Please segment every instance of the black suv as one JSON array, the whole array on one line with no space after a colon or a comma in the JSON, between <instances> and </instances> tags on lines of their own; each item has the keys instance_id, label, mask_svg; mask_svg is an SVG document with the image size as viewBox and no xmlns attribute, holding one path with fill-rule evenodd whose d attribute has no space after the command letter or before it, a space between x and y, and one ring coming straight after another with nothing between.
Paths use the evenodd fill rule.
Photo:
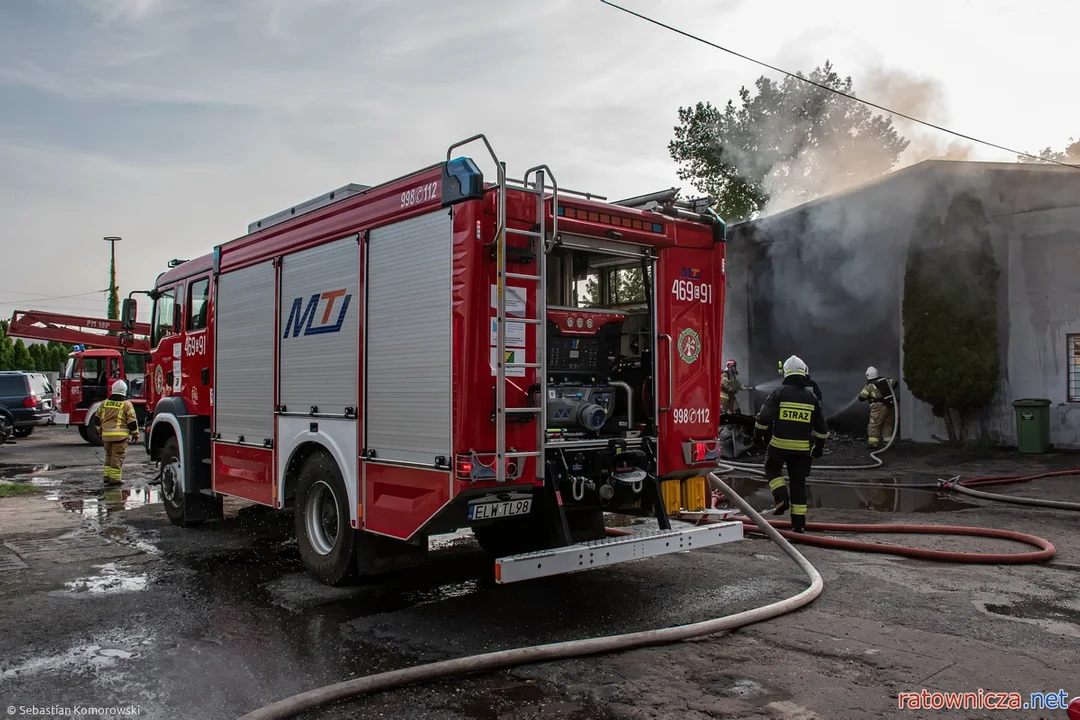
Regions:
<instances>
[{"instance_id":1,"label":"black suv","mask_svg":"<svg viewBox=\"0 0 1080 720\"><path fill-rule=\"evenodd\" d=\"M36 426L49 424L52 420L54 397L54 391L46 376L40 373L16 371L0 371L0 406L8 410L14 423L13 437L25 437L31 434Z\"/></svg>"}]
</instances>

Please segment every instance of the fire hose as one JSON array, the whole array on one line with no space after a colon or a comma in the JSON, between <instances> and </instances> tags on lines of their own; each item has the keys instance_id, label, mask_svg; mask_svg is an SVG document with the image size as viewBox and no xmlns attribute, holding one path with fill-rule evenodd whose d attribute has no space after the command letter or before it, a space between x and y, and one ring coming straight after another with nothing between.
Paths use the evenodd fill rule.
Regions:
<instances>
[{"instance_id":1,"label":"fire hose","mask_svg":"<svg viewBox=\"0 0 1080 720\"><path fill-rule=\"evenodd\" d=\"M709 478L759 527L761 532L780 547L798 566L810 581L810 586L794 596L756 608L726 616L681 626L512 649L475 655L390 671L329 685L280 700L242 716L241 720L278 720L333 703L417 683L432 681L458 675L507 668L522 665L673 643L730 630L777 617L807 605L819 596L823 588L823 581L819 573L801 553L781 533L770 526L758 512L716 476L710 473Z\"/></svg>"},{"instance_id":2,"label":"fire hose","mask_svg":"<svg viewBox=\"0 0 1080 720\"><path fill-rule=\"evenodd\" d=\"M939 481L939 487L973 497L988 500L1030 506L1075 511L1080 511L1080 503L1014 496L987 492L973 489L971 485L990 485L1023 482L1049 477L1080 475L1080 467L1025 475L977 477L960 480L959 476Z\"/></svg>"}]
</instances>

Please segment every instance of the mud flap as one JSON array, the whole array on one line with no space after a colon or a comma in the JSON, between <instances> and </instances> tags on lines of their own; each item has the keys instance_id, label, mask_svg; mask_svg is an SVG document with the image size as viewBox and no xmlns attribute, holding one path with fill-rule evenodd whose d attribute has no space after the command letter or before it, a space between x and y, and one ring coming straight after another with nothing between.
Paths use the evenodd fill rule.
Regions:
<instances>
[{"instance_id":1,"label":"mud flap","mask_svg":"<svg viewBox=\"0 0 1080 720\"><path fill-rule=\"evenodd\" d=\"M184 498L184 522L200 522L210 520L223 520L223 495L209 495L201 493L185 493Z\"/></svg>"},{"instance_id":2,"label":"mud flap","mask_svg":"<svg viewBox=\"0 0 1080 720\"><path fill-rule=\"evenodd\" d=\"M383 574L393 570L420 567L427 561L428 545L426 535L420 544L395 539L357 530L356 535L356 562L359 575L366 576Z\"/></svg>"},{"instance_id":3,"label":"mud flap","mask_svg":"<svg viewBox=\"0 0 1080 720\"><path fill-rule=\"evenodd\" d=\"M670 522L663 498L659 479L655 476L649 475L643 482L642 496L651 502L658 525L661 530L669 530L671 527Z\"/></svg>"}]
</instances>

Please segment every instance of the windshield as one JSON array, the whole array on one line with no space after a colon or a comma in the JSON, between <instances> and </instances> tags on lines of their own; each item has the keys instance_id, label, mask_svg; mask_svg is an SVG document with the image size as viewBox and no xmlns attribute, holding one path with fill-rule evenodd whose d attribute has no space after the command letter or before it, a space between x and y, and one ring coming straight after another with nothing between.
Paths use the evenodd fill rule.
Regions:
<instances>
[{"instance_id":1,"label":"windshield","mask_svg":"<svg viewBox=\"0 0 1080 720\"><path fill-rule=\"evenodd\" d=\"M74 370L75 358L68 358L61 375L62 379L68 379L72 378Z\"/></svg>"}]
</instances>

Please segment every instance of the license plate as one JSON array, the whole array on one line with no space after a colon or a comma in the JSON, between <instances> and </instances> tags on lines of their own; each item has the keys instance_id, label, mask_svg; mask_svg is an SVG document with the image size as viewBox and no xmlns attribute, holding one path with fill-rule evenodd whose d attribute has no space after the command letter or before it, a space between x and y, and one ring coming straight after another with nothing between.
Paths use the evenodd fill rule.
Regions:
<instances>
[{"instance_id":1,"label":"license plate","mask_svg":"<svg viewBox=\"0 0 1080 720\"><path fill-rule=\"evenodd\" d=\"M469 506L469 520L483 520L530 514L532 498L527 499L475 504Z\"/></svg>"}]
</instances>

